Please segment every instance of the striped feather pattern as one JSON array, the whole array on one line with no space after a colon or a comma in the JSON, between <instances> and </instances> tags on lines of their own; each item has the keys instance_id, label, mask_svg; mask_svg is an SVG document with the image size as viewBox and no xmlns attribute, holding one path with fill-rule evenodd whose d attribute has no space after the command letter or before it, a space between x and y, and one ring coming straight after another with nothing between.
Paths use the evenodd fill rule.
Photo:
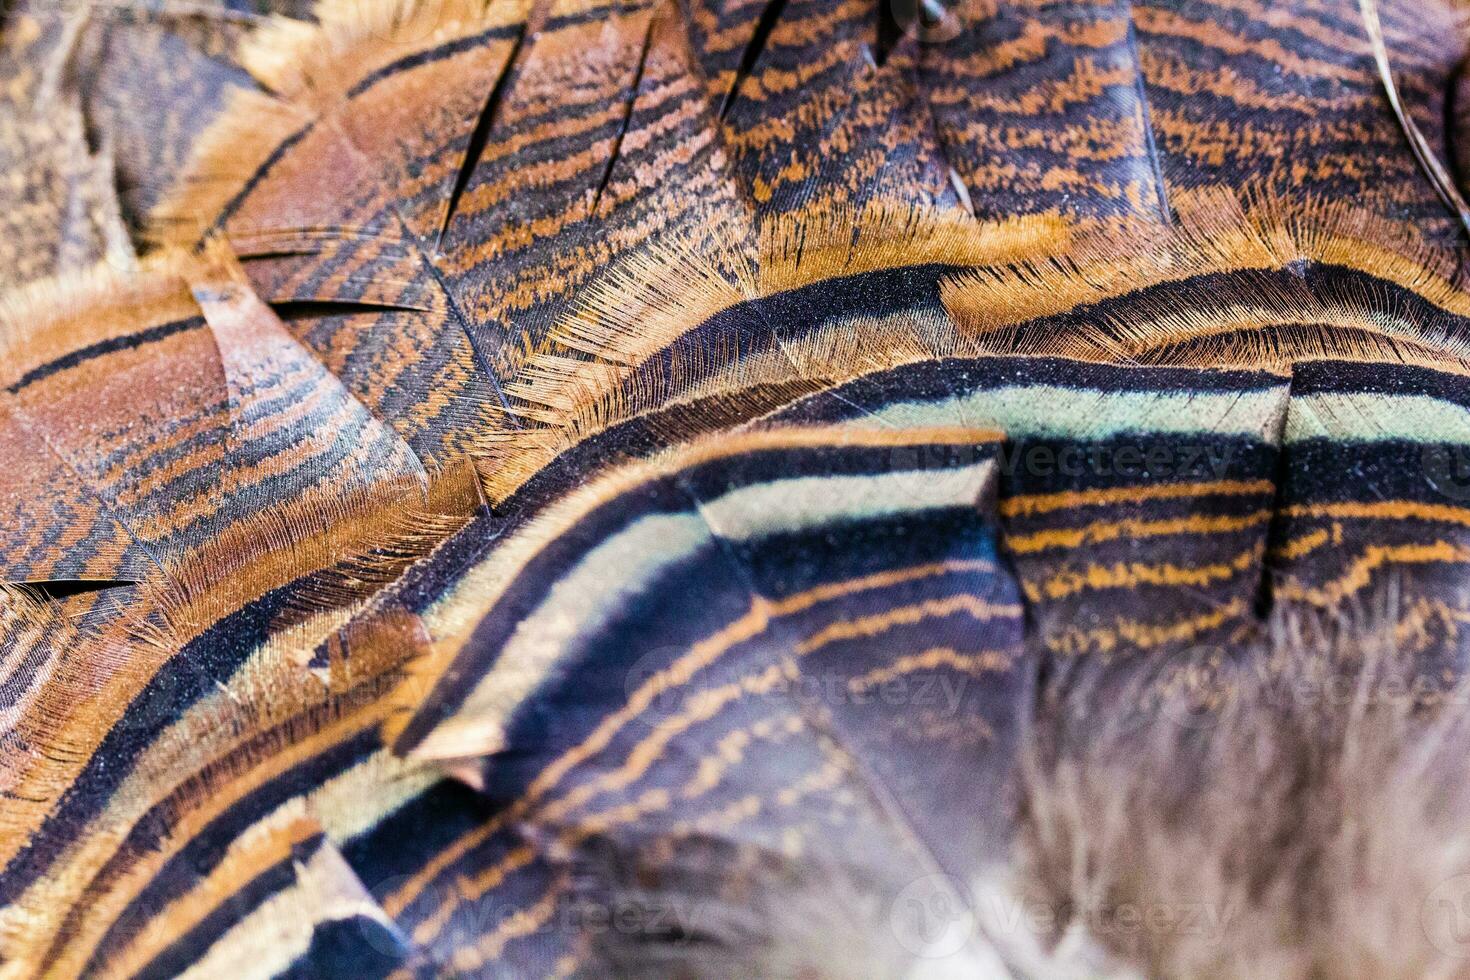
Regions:
<instances>
[{"instance_id":1,"label":"striped feather pattern","mask_svg":"<svg viewBox=\"0 0 1470 980\"><path fill-rule=\"evenodd\" d=\"M1418 162L1382 88L1358 5L1350 0L905 4L784 0L603 5L579 0L325 0L306 18L208 5L91 25L29 7L4 20L0 154L46 144L14 188L0 320L0 790L0 963L7 976L308 976L900 975L931 960L898 918L924 881L940 907L978 913L973 887L1006 860L1021 814L1028 731L1050 680L1091 666L1167 686L1195 664L1245 659L1283 608L1329 617L1378 603L1412 668L1438 690L1460 681L1470 605L1466 296L1456 222ZM1436 155L1463 143L1445 101L1463 46L1453 9L1405 2L1380 10L1398 93ZM978 928L936 962L967 975L1020 975L1002 937ZM828 950L802 945L804 915L830 931ZM111 255L111 266L47 280Z\"/></svg>"}]
</instances>

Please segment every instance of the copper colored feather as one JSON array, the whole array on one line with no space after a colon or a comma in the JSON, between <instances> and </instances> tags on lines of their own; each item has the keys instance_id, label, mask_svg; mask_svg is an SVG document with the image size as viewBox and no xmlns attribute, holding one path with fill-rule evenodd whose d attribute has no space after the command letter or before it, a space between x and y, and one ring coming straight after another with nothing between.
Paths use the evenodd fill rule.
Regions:
<instances>
[{"instance_id":1,"label":"copper colored feather","mask_svg":"<svg viewBox=\"0 0 1470 980\"><path fill-rule=\"evenodd\" d=\"M1462 761L1470 745L1470 305L1464 16L1446 0L882 0L357 0L12 2L0 32L0 977L1470 977L1470 785Z\"/></svg>"}]
</instances>

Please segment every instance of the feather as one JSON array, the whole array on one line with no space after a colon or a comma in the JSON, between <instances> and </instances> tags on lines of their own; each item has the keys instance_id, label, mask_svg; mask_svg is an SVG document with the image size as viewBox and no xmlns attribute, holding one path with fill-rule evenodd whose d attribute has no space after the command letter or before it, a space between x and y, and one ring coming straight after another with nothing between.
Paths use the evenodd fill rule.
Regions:
<instances>
[{"instance_id":1,"label":"feather","mask_svg":"<svg viewBox=\"0 0 1470 980\"><path fill-rule=\"evenodd\" d=\"M1446 105L1465 43L1449 1L880 3L825 0L382 0L250 5L165 2L79 11L22 1L0 23L0 384L0 972L8 976L1315 976L1456 975L1459 785L1470 544L1463 460L1470 443L1470 300L1463 269L1460 105ZM1158 926L1183 903L1211 912L1209 936ZM1342 684L1352 697L1308 703L1280 693Z\"/></svg>"}]
</instances>

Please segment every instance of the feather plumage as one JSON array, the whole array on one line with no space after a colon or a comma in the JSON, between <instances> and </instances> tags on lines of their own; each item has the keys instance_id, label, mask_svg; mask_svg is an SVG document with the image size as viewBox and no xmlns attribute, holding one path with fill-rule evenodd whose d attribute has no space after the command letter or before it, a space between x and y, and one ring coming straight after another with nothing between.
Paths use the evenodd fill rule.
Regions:
<instances>
[{"instance_id":1,"label":"feather plumage","mask_svg":"<svg viewBox=\"0 0 1470 980\"><path fill-rule=\"evenodd\" d=\"M1325 947L1350 928L1344 890L1383 870L1382 849L1436 841L1394 887L1430 886L1424 917L1382 914L1336 976L1381 976L1383 948L1412 948L1416 970L1463 974L1428 878L1462 871L1444 807L1464 803L1440 750L1413 757L1412 738L1458 744L1470 574L1466 280L1453 167L1465 150L1455 72L1466 48L1455 9L1435 3L1051 2L932 4L383 0L255 7L167 2L131 10L16 4L2 25L0 156L29 163L0 185L0 442L12 462L0 481L0 963L6 976L1059 975L1247 975L1269 961L1285 976L1321 976ZM1172 935L1112 933L1087 913L1167 901L1179 869L1118 829L1124 817L1218 873L1199 902L1251 904L1219 956ZM1340 715L1277 710L1255 670L1356 684ZM1242 839L1232 793L1270 808L1273 854L1314 880L1220 855ZM1341 821L1396 820L1381 840L1290 822L1318 801ZM1424 799L1337 795L1402 771L1434 783ZM1159 784L1114 798L1103 785L1136 753ZM1231 753L1290 752L1293 789ZM1410 693L1386 710L1370 696L1390 680ZM1317 643L1282 634L1301 622L1327 623Z\"/></svg>"}]
</instances>

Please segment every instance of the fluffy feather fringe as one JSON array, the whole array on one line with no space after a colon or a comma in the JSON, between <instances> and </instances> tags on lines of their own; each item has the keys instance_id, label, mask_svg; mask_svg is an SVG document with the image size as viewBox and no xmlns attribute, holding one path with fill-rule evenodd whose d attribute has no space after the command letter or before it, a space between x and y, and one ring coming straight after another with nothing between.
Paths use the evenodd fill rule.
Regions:
<instances>
[{"instance_id":1,"label":"fluffy feather fringe","mask_svg":"<svg viewBox=\"0 0 1470 980\"><path fill-rule=\"evenodd\" d=\"M1026 803L1012 885L1024 907L1048 910L1043 943L1064 951L1084 937L1149 976L1342 980L1470 976L1470 938L1464 918L1470 901L1470 838L1463 815L1470 811L1470 685L1448 685L1400 653L1392 628L1392 602L1377 613L1329 625L1290 611L1276 618L1264 647L1228 659L1172 665L1166 677L1070 676L1051 685L1023 767Z\"/></svg>"},{"instance_id":2,"label":"fluffy feather fringe","mask_svg":"<svg viewBox=\"0 0 1470 980\"><path fill-rule=\"evenodd\" d=\"M902 882L859 880L846 869L801 860L757 876L741 905L710 908L708 883L690 890L704 900L698 934L609 936L595 952L609 968L631 975L807 975L829 977L1142 978L1281 978L1285 980L1402 980L1470 976L1470 838L1463 817L1470 809L1470 688L1425 672L1395 644L1391 600L1375 611L1324 623L1317 613L1280 613L1258 647L1173 663L1075 661L1043 683L1019 768L1023 803L1009 863L969 886L969 909L952 916L963 937L930 930L942 942L922 948L893 909L914 891ZM679 885L681 874L706 875L697 850L654 888L636 873L637 851L619 847L597 858L596 880L616 891L600 901L666 909L694 908Z\"/></svg>"}]
</instances>

